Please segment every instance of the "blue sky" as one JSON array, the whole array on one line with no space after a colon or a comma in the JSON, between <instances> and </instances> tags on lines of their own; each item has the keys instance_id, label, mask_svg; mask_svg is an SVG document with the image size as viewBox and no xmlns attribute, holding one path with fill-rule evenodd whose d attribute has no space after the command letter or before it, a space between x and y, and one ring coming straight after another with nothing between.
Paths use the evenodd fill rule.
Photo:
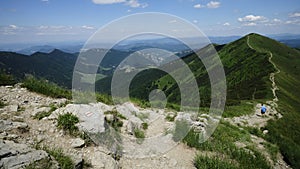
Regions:
<instances>
[{"instance_id":1,"label":"blue sky","mask_svg":"<svg viewBox=\"0 0 300 169\"><path fill-rule=\"evenodd\" d=\"M300 34L300 1L298 0L213 0L121 0L0 0L0 43L24 43L31 42L40 43L62 41L85 41L98 29L108 23L123 16L143 12L160 12L172 14L191 22L201 29L207 36L217 36L244 35L251 32L255 32L263 34L272 34L287 33Z\"/></svg>"}]
</instances>

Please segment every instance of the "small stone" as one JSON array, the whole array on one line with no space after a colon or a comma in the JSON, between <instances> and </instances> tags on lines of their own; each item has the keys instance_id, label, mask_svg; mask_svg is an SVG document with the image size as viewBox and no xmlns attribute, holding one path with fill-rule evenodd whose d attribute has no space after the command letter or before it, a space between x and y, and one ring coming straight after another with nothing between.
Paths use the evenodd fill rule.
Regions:
<instances>
[{"instance_id":1,"label":"small stone","mask_svg":"<svg viewBox=\"0 0 300 169\"><path fill-rule=\"evenodd\" d=\"M73 139L71 142L71 147L75 148L79 148L83 147L85 143L84 140L83 140L80 138L75 138L77 139Z\"/></svg>"},{"instance_id":2,"label":"small stone","mask_svg":"<svg viewBox=\"0 0 300 169\"><path fill-rule=\"evenodd\" d=\"M13 140L18 138L19 136L15 134L9 134L11 135L7 135L5 138L8 140Z\"/></svg>"},{"instance_id":3,"label":"small stone","mask_svg":"<svg viewBox=\"0 0 300 169\"><path fill-rule=\"evenodd\" d=\"M264 135L268 133L268 130L264 130L263 133Z\"/></svg>"},{"instance_id":4,"label":"small stone","mask_svg":"<svg viewBox=\"0 0 300 169\"><path fill-rule=\"evenodd\" d=\"M52 128L50 129L49 130L50 133L54 133L55 131L56 130Z\"/></svg>"},{"instance_id":5,"label":"small stone","mask_svg":"<svg viewBox=\"0 0 300 169\"><path fill-rule=\"evenodd\" d=\"M18 110L18 105L9 105L8 108L8 112L17 112Z\"/></svg>"},{"instance_id":6,"label":"small stone","mask_svg":"<svg viewBox=\"0 0 300 169\"><path fill-rule=\"evenodd\" d=\"M109 122L113 121L114 117L112 114L106 114L105 117L105 119Z\"/></svg>"},{"instance_id":7,"label":"small stone","mask_svg":"<svg viewBox=\"0 0 300 169\"><path fill-rule=\"evenodd\" d=\"M48 112L52 109L49 107L42 107L40 108L35 108L31 114L31 116L35 116L43 112Z\"/></svg>"},{"instance_id":8,"label":"small stone","mask_svg":"<svg viewBox=\"0 0 300 169\"><path fill-rule=\"evenodd\" d=\"M17 116L13 116L12 120L14 121L23 122L24 121L23 117Z\"/></svg>"}]
</instances>

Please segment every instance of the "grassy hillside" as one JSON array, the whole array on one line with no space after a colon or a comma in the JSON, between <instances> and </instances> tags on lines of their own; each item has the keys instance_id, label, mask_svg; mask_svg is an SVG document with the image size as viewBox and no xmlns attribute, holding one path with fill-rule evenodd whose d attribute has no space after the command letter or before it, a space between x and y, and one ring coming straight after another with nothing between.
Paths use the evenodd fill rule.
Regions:
<instances>
[{"instance_id":1,"label":"grassy hillside","mask_svg":"<svg viewBox=\"0 0 300 169\"><path fill-rule=\"evenodd\" d=\"M279 99L279 103L278 111L283 114L283 118L268 122L267 129L271 132L267 136L268 140L278 145L287 163L296 168L300 168L300 148L299 150L300 131L299 127L300 123L300 73L300 51L290 48L274 40L255 34L249 34L249 43L251 47L247 44L248 37L247 36L229 44L222 46L215 46L223 63L226 74L227 85L228 89L227 105L232 104L240 103L239 100L247 100L251 99L257 101L274 99L271 90L271 83L269 79L269 75L276 70L269 61L271 51L273 55L272 60L282 72L275 76L275 81L280 90L276 92ZM143 72L135 78L136 81L132 82L132 95L139 98L146 99L150 91L156 88L164 90L169 100L178 103L180 98L180 94L177 86L172 78L168 75L160 74L154 71ZM193 54L182 58L192 70L200 85L199 90L203 100L210 101L203 98L209 96L209 87L207 74L200 60ZM245 102L240 102L243 104L236 106L230 106L225 108L224 116L228 117L242 115L236 112L248 112ZM251 107L248 109L251 111Z\"/></svg>"},{"instance_id":2,"label":"grassy hillside","mask_svg":"<svg viewBox=\"0 0 300 169\"><path fill-rule=\"evenodd\" d=\"M70 87L71 85L73 68L75 64L77 58L75 55L62 52L63 51L55 50L50 53L42 53L38 52L34 54L29 56L11 52L0 52L0 68L8 74L10 74L20 80L24 78L26 74L30 74L36 77L40 77L54 82L60 85Z\"/></svg>"},{"instance_id":3,"label":"grassy hillside","mask_svg":"<svg viewBox=\"0 0 300 169\"><path fill-rule=\"evenodd\" d=\"M275 76L275 81L279 89L276 93L277 93L279 101L278 102L278 109L283 116L281 119L274 121L269 122L267 127L271 134L269 138L272 142L276 143L280 146L280 150L284 156L286 161L291 164L295 168L300 168L300 128L299 130L300 122L300 73L300 53L297 49L292 49L276 41L256 34L252 34L249 41L254 48L263 52L272 52L273 56L272 60L280 70L281 72Z\"/></svg>"},{"instance_id":4,"label":"grassy hillside","mask_svg":"<svg viewBox=\"0 0 300 169\"><path fill-rule=\"evenodd\" d=\"M215 46L223 64L226 76L227 86L227 105L233 105L239 103L239 100L262 99L272 99L272 94L270 90L269 74L274 71L272 64L270 64L268 60L269 54L256 51L250 48L247 44L247 38L245 37L226 45L217 45ZM147 97L152 90L157 88L163 90L166 94L169 101L176 104L180 104L180 94L179 89L174 79L169 75L161 71L155 70L150 70L148 71L140 72L131 83L131 96L141 99L147 100ZM190 54L182 59L189 67L191 69L198 84L201 98L201 106L209 106L210 102L210 84L208 75L202 61L194 54ZM208 46L197 52L201 56L209 54L210 46ZM190 81L190 79L194 77L190 76L186 77L186 81ZM171 63L163 66L167 67L174 63ZM179 72L180 70L174 70Z\"/></svg>"}]
</instances>

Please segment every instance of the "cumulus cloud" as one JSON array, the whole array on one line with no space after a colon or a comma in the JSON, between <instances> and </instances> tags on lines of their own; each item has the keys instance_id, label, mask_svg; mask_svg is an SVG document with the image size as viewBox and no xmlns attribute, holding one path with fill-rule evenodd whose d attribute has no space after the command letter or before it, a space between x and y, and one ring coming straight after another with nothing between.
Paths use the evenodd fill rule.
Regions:
<instances>
[{"instance_id":1,"label":"cumulus cloud","mask_svg":"<svg viewBox=\"0 0 300 169\"><path fill-rule=\"evenodd\" d=\"M206 7L200 4L196 4L192 7L197 8L203 8Z\"/></svg>"},{"instance_id":2,"label":"cumulus cloud","mask_svg":"<svg viewBox=\"0 0 300 169\"><path fill-rule=\"evenodd\" d=\"M13 25L9 25L9 28L12 29L17 29L18 27L17 26L12 24Z\"/></svg>"},{"instance_id":3,"label":"cumulus cloud","mask_svg":"<svg viewBox=\"0 0 300 169\"><path fill-rule=\"evenodd\" d=\"M276 18L272 20L274 21L272 22L281 22L281 20Z\"/></svg>"},{"instance_id":4,"label":"cumulus cloud","mask_svg":"<svg viewBox=\"0 0 300 169\"><path fill-rule=\"evenodd\" d=\"M138 8L139 7L144 8L148 6L148 4L147 3L143 3L143 4L138 2L138 0L130 0L126 2L127 5L133 8Z\"/></svg>"},{"instance_id":5,"label":"cumulus cloud","mask_svg":"<svg viewBox=\"0 0 300 169\"><path fill-rule=\"evenodd\" d=\"M264 21L267 19L263 16L260 16L256 15L258 16L254 15L248 15L242 18L238 18L238 21L243 22L255 22L260 21Z\"/></svg>"},{"instance_id":6,"label":"cumulus cloud","mask_svg":"<svg viewBox=\"0 0 300 169\"><path fill-rule=\"evenodd\" d=\"M299 25L300 25L300 19L295 19L293 20L288 20L284 23L286 24Z\"/></svg>"},{"instance_id":7,"label":"cumulus cloud","mask_svg":"<svg viewBox=\"0 0 300 169\"><path fill-rule=\"evenodd\" d=\"M245 23L244 26L256 26L257 24L253 22L248 22L250 23Z\"/></svg>"},{"instance_id":8,"label":"cumulus cloud","mask_svg":"<svg viewBox=\"0 0 300 169\"><path fill-rule=\"evenodd\" d=\"M91 0L96 4L107 4L122 3L127 1L125 0Z\"/></svg>"},{"instance_id":9,"label":"cumulus cloud","mask_svg":"<svg viewBox=\"0 0 300 169\"><path fill-rule=\"evenodd\" d=\"M95 29L95 28L91 26L83 25L81 28L89 30L91 30Z\"/></svg>"},{"instance_id":10,"label":"cumulus cloud","mask_svg":"<svg viewBox=\"0 0 300 169\"><path fill-rule=\"evenodd\" d=\"M296 13L292 13L288 16L291 17L300 17L300 12L294 12Z\"/></svg>"},{"instance_id":11,"label":"cumulus cloud","mask_svg":"<svg viewBox=\"0 0 300 169\"><path fill-rule=\"evenodd\" d=\"M269 21L266 17L257 15L246 15L246 16L239 18L238 17L238 21L242 23L245 26L253 26L264 23L264 24L268 24L269 22Z\"/></svg>"},{"instance_id":12,"label":"cumulus cloud","mask_svg":"<svg viewBox=\"0 0 300 169\"><path fill-rule=\"evenodd\" d=\"M111 4L122 3L129 6L133 8L137 8L139 7L144 8L148 6L148 4L146 3L141 3L137 0L92 0L93 3L98 4Z\"/></svg>"},{"instance_id":13,"label":"cumulus cloud","mask_svg":"<svg viewBox=\"0 0 300 169\"><path fill-rule=\"evenodd\" d=\"M226 22L222 25L226 26L230 26L230 23L228 22Z\"/></svg>"},{"instance_id":14,"label":"cumulus cloud","mask_svg":"<svg viewBox=\"0 0 300 169\"><path fill-rule=\"evenodd\" d=\"M219 8L221 4L220 2L215 1L211 1L205 5L200 4L196 4L192 7L197 8L199 9L200 8Z\"/></svg>"},{"instance_id":15,"label":"cumulus cloud","mask_svg":"<svg viewBox=\"0 0 300 169\"><path fill-rule=\"evenodd\" d=\"M214 1L209 1L211 2L207 3L207 7L210 8L219 8L221 4L220 2Z\"/></svg>"}]
</instances>

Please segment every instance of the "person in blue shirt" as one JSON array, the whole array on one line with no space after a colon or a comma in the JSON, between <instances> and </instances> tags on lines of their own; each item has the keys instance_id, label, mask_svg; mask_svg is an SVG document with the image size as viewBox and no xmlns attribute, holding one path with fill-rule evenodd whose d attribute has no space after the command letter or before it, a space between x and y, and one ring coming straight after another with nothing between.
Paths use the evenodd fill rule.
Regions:
<instances>
[{"instance_id":1,"label":"person in blue shirt","mask_svg":"<svg viewBox=\"0 0 300 169\"><path fill-rule=\"evenodd\" d=\"M264 115L265 114L267 110L266 106L262 103L261 106L262 104L261 109L261 114Z\"/></svg>"}]
</instances>

